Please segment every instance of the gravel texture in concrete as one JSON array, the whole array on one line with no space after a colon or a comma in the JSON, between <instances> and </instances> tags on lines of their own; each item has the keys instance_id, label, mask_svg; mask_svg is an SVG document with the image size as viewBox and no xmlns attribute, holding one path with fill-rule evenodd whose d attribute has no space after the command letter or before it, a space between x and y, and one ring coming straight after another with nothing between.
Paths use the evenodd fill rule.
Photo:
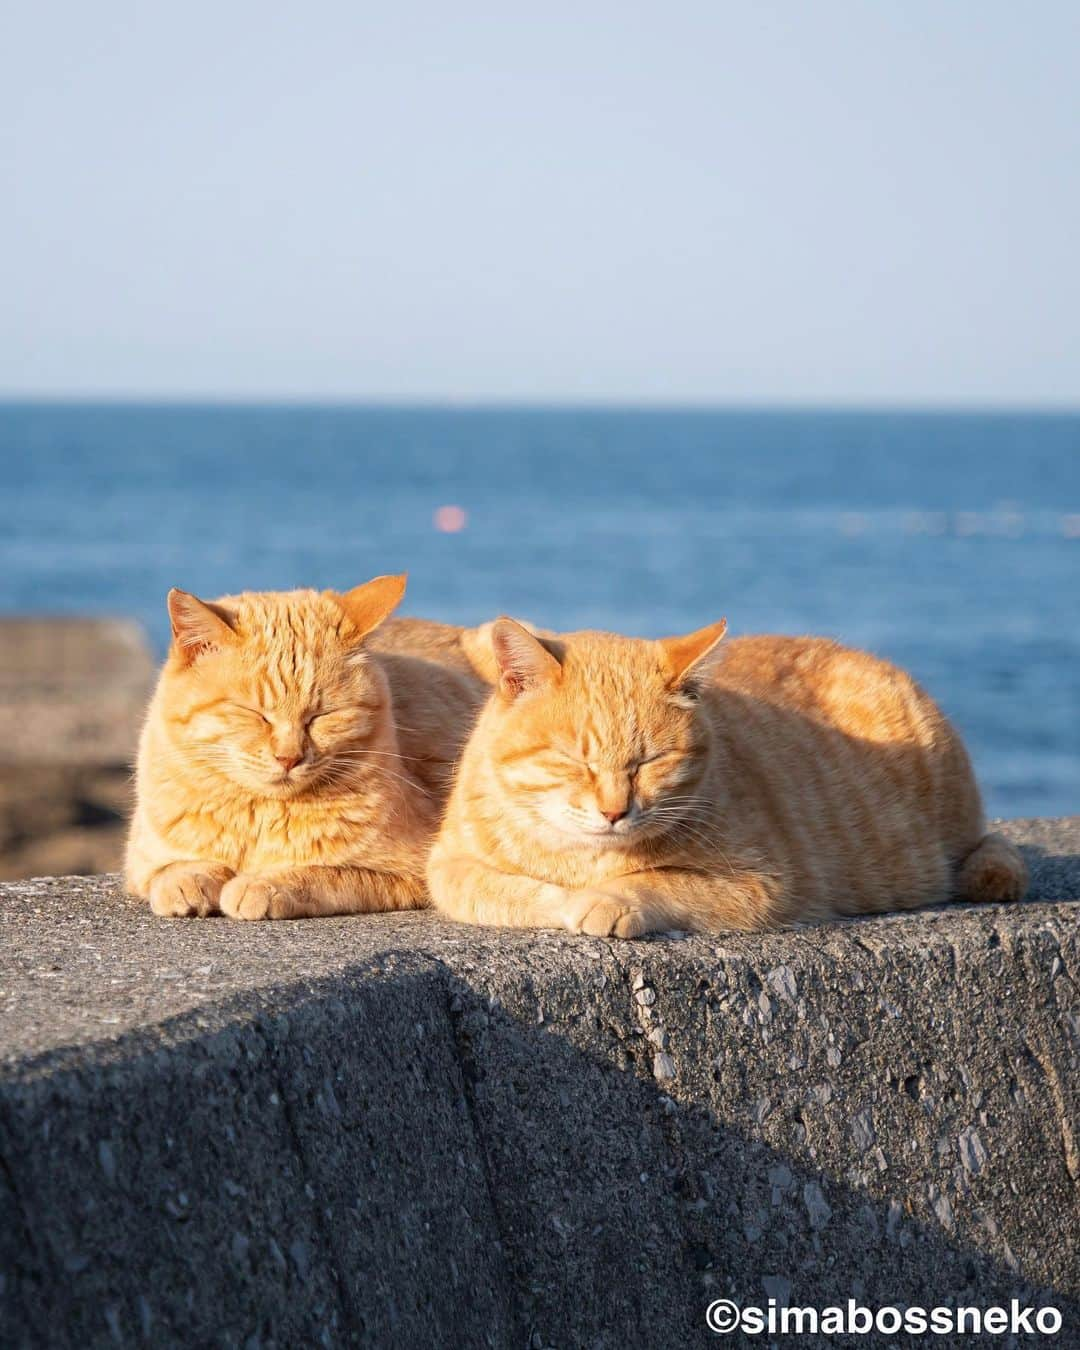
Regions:
<instances>
[{"instance_id":1,"label":"gravel texture in concrete","mask_svg":"<svg viewBox=\"0 0 1080 1350\"><path fill-rule=\"evenodd\" d=\"M1034 880L1030 899L1016 906L954 907L759 936L657 937L635 942L463 928L422 913L255 925L155 919L108 878L39 880L0 887L0 1345L326 1345L655 1346L713 1344L704 1315L711 1299L827 1305L1050 1303L1063 1311L1062 1344L1080 1344L1080 820L1013 822L1002 828L1025 847Z\"/></svg>"}]
</instances>

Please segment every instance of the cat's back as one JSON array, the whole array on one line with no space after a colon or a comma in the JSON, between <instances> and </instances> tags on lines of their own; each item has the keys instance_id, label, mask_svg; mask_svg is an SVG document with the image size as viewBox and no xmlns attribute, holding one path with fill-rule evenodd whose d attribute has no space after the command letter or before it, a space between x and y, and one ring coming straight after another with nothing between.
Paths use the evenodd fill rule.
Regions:
<instances>
[{"instance_id":1,"label":"cat's back","mask_svg":"<svg viewBox=\"0 0 1080 1350\"><path fill-rule=\"evenodd\" d=\"M420 618L406 617L391 617L369 636L367 645L370 650L383 654L410 657L433 663L474 678L477 673L463 642L463 634L469 631L457 626Z\"/></svg>"},{"instance_id":2,"label":"cat's back","mask_svg":"<svg viewBox=\"0 0 1080 1350\"><path fill-rule=\"evenodd\" d=\"M813 718L848 735L878 742L928 744L950 729L934 700L904 670L874 655L827 638L760 635L731 639L715 671L716 685Z\"/></svg>"},{"instance_id":3,"label":"cat's back","mask_svg":"<svg viewBox=\"0 0 1080 1350\"><path fill-rule=\"evenodd\" d=\"M977 844L985 828L973 771L959 735L929 695L905 671L873 655L823 638L761 636L733 639L717 667L710 701L729 758L728 771L739 783L735 805L755 843L768 856L781 856L813 900L846 910L845 890L853 891L852 908L865 911L945 897L951 869Z\"/></svg>"},{"instance_id":4,"label":"cat's back","mask_svg":"<svg viewBox=\"0 0 1080 1350\"><path fill-rule=\"evenodd\" d=\"M449 789L454 767L475 720L490 691L466 661L464 670L453 663L434 660L402 650L392 651L374 650L372 654L385 674L392 698L396 731L401 754L413 773L441 800Z\"/></svg>"}]
</instances>

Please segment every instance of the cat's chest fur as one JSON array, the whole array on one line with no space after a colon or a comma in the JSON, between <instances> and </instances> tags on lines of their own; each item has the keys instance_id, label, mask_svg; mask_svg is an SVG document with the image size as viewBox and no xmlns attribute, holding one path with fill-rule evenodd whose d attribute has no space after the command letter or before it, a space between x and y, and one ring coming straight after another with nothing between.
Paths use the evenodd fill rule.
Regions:
<instances>
[{"instance_id":1,"label":"cat's chest fur","mask_svg":"<svg viewBox=\"0 0 1080 1350\"><path fill-rule=\"evenodd\" d=\"M586 847L546 848L526 832L515 829L504 821L497 838L494 833L486 835L484 842L485 856L509 864L509 870L518 871L569 889L587 889L622 876L642 871L656 865L657 859L653 851L640 847Z\"/></svg>"},{"instance_id":2,"label":"cat's chest fur","mask_svg":"<svg viewBox=\"0 0 1080 1350\"><path fill-rule=\"evenodd\" d=\"M271 800L229 793L216 799L211 794L197 804L189 805L180 817L165 823L170 843L182 854L216 859L239 871L256 871L296 865L339 865L360 860L361 855L377 863L386 849L386 825L400 804L388 802L384 796L339 796L293 800ZM406 845L412 832L408 825L409 811L402 814L397 846Z\"/></svg>"}]
</instances>

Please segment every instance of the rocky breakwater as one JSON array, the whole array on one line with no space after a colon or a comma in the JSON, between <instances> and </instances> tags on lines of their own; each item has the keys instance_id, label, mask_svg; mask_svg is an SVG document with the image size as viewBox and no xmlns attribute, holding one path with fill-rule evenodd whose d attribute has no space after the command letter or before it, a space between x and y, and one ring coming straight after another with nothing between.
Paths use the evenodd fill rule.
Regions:
<instances>
[{"instance_id":1,"label":"rocky breakwater","mask_svg":"<svg viewBox=\"0 0 1080 1350\"><path fill-rule=\"evenodd\" d=\"M0 619L0 878L10 879L45 874L88 874L115 870L120 863L139 720L154 678L154 661L140 627L122 619L35 618Z\"/></svg>"}]
</instances>

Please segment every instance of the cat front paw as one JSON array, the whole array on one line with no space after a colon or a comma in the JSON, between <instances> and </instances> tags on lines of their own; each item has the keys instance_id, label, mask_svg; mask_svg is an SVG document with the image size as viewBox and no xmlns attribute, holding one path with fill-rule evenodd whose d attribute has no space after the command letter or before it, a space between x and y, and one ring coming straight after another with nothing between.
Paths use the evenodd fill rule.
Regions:
<instances>
[{"instance_id":1,"label":"cat front paw","mask_svg":"<svg viewBox=\"0 0 1080 1350\"><path fill-rule=\"evenodd\" d=\"M173 918L204 917L217 913L223 886L234 876L232 869L224 865L215 863L171 864L151 879L148 890L148 898L152 912L158 916Z\"/></svg>"},{"instance_id":2,"label":"cat front paw","mask_svg":"<svg viewBox=\"0 0 1080 1350\"><path fill-rule=\"evenodd\" d=\"M563 925L571 931L604 937L635 938L649 930L646 919L639 907L630 901L596 890L572 892L562 912Z\"/></svg>"},{"instance_id":3,"label":"cat front paw","mask_svg":"<svg viewBox=\"0 0 1080 1350\"><path fill-rule=\"evenodd\" d=\"M221 912L230 918L249 921L290 918L295 914L294 901L289 889L274 877L240 873L231 879L222 889L220 899Z\"/></svg>"}]
</instances>

